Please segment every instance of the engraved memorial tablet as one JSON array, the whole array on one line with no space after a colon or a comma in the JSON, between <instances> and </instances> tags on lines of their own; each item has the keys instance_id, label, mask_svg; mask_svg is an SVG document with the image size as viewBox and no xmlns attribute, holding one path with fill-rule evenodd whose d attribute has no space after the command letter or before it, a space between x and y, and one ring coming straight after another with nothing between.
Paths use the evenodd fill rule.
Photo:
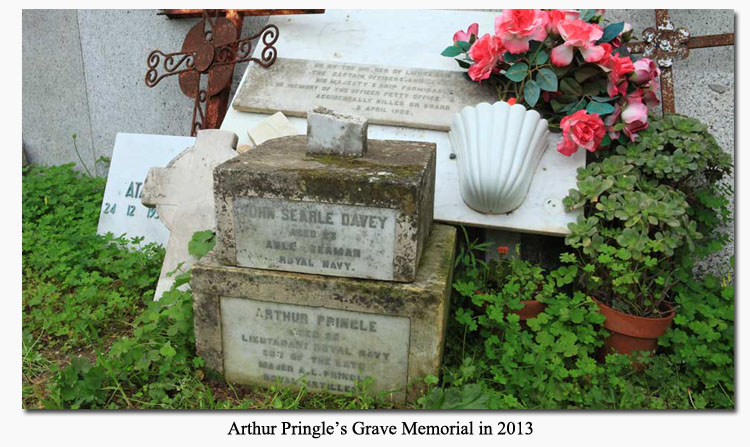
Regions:
<instances>
[{"instance_id":1,"label":"engraved memorial tablet","mask_svg":"<svg viewBox=\"0 0 750 447\"><path fill-rule=\"evenodd\" d=\"M475 83L466 82L463 73L456 71L410 68L278 58L272 67L248 66L246 79L233 104L234 109L249 112L272 113L280 111L289 116L305 116L309 108L321 106L343 113L363 116L372 123L448 131L452 117L464 107L486 101L496 101L496 95L493 90Z\"/></svg>"},{"instance_id":2,"label":"engraved memorial tablet","mask_svg":"<svg viewBox=\"0 0 750 447\"><path fill-rule=\"evenodd\" d=\"M298 272L379 279L391 279L393 275L393 266L396 220L396 209L378 208L252 197L235 197L234 202L234 226L237 243L237 264L241 266L281 270L293 269Z\"/></svg>"},{"instance_id":3,"label":"engraved memorial tablet","mask_svg":"<svg viewBox=\"0 0 750 447\"><path fill-rule=\"evenodd\" d=\"M305 380L307 388L317 391L355 392L357 383L371 376L377 383L378 390L403 390L407 384L410 322L409 318L269 302L243 298L221 297L221 309L223 326L224 368L227 379L238 382L248 381L261 382L272 385L278 381L285 385L298 384Z\"/></svg>"}]
</instances>

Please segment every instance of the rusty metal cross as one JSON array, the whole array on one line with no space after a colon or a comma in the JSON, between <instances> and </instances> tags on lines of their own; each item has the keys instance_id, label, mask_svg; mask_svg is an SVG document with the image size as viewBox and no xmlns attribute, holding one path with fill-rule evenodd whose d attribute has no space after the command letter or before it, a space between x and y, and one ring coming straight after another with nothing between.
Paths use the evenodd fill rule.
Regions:
<instances>
[{"instance_id":1,"label":"rusty metal cross","mask_svg":"<svg viewBox=\"0 0 750 447\"><path fill-rule=\"evenodd\" d=\"M645 29L642 33L643 40L629 43L628 50L632 53L641 53L645 57L653 58L662 71L660 76L663 113L675 113L675 106L673 76L672 68L675 58L684 59L688 57L690 49L734 45L734 33L691 37L688 29L684 27L675 28L666 9L655 9L656 28L650 27Z\"/></svg>"},{"instance_id":2,"label":"rusty metal cross","mask_svg":"<svg viewBox=\"0 0 750 447\"><path fill-rule=\"evenodd\" d=\"M184 41L181 51L170 53L155 50L148 56L145 82L148 87L154 87L165 77L179 75L179 84L183 93L194 100L191 130L191 135L195 136L198 130L218 128L221 124L226 113L229 97L229 93L235 64L252 61L266 68L272 65L276 60L277 52L274 46L279 36L279 29L274 25L267 25L259 33L241 40L242 25L244 16L259 16L320 13L325 10L263 10L221 9L213 10L191 9L180 10L164 10L160 13L170 18L180 18L203 17L202 21L191 28ZM257 37L264 47L259 58L252 57L253 49L251 42Z\"/></svg>"}]
</instances>

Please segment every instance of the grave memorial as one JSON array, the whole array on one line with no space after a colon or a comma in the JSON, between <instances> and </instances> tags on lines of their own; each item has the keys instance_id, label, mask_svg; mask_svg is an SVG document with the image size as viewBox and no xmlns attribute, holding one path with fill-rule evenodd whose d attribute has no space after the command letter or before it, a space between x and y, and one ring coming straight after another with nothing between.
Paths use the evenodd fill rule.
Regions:
<instances>
[{"instance_id":1,"label":"grave memorial","mask_svg":"<svg viewBox=\"0 0 750 447\"><path fill-rule=\"evenodd\" d=\"M356 384L371 376L375 392L392 391L392 398L403 401L424 376L439 373L447 319L456 233L454 227L432 224L435 165L434 144L413 142L366 140L363 120L316 109L311 115L309 135L273 139L216 167L214 174L217 232L217 246L193 268L192 279L197 350L209 366L237 383L300 385L305 379L308 389L335 392L355 392Z\"/></svg>"},{"instance_id":2,"label":"grave memorial","mask_svg":"<svg viewBox=\"0 0 750 447\"><path fill-rule=\"evenodd\" d=\"M156 208L147 208L141 202L146 175L151 167L164 167L178 154L195 143L195 137L118 133L116 138L109 170L96 233L104 235L109 232L116 236L124 234L128 238L143 237L141 244L156 243L166 246L169 238L169 231L160 218Z\"/></svg>"}]
</instances>

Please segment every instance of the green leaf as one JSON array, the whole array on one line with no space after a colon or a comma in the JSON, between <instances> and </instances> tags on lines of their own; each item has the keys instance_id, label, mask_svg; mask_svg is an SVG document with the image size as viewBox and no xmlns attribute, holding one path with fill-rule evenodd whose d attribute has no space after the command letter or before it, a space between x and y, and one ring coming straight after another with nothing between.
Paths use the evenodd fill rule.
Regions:
<instances>
[{"instance_id":1,"label":"green leaf","mask_svg":"<svg viewBox=\"0 0 750 447\"><path fill-rule=\"evenodd\" d=\"M521 82L528 74L528 68L529 68L527 64L523 62L518 62L513 65L506 71L505 76L509 79L515 82Z\"/></svg>"},{"instance_id":2,"label":"green leaf","mask_svg":"<svg viewBox=\"0 0 750 447\"><path fill-rule=\"evenodd\" d=\"M594 64L584 64L576 69L574 72L574 76L576 80L580 83L582 83L594 76L601 74L603 71L598 65Z\"/></svg>"},{"instance_id":3,"label":"green leaf","mask_svg":"<svg viewBox=\"0 0 750 447\"><path fill-rule=\"evenodd\" d=\"M524 97L525 101L530 107L534 107L539 99L541 91L539 86L534 80L530 80L525 84L524 91Z\"/></svg>"},{"instance_id":4,"label":"green leaf","mask_svg":"<svg viewBox=\"0 0 750 447\"><path fill-rule=\"evenodd\" d=\"M614 39L621 33L624 28L624 22L617 22L619 23L610 24L604 29L602 38L595 43L598 44L607 43Z\"/></svg>"},{"instance_id":5,"label":"green leaf","mask_svg":"<svg viewBox=\"0 0 750 447\"><path fill-rule=\"evenodd\" d=\"M192 239L188 245L188 252L196 258L200 258L209 252L214 246L216 242L215 235L211 229L194 233Z\"/></svg>"},{"instance_id":6,"label":"green leaf","mask_svg":"<svg viewBox=\"0 0 750 447\"><path fill-rule=\"evenodd\" d=\"M457 41L456 44L457 45L465 52L468 52L471 46L468 42L462 41Z\"/></svg>"},{"instance_id":7,"label":"green leaf","mask_svg":"<svg viewBox=\"0 0 750 447\"><path fill-rule=\"evenodd\" d=\"M586 110L588 113L597 114L601 116L607 115L611 113L615 110L614 106L608 103L603 103L592 101L587 105Z\"/></svg>"},{"instance_id":8,"label":"green leaf","mask_svg":"<svg viewBox=\"0 0 750 447\"><path fill-rule=\"evenodd\" d=\"M590 20L594 17L596 13L596 9L582 9L581 11L580 9L580 14L579 18L584 21L586 21L586 22Z\"/></svg>"},{"instance_id":9,"label":"green leaf","mask_svg":"<svg viewBox=\"0 0 750 447\"><path fill-rule=\"evenodd\" d=\"M442 56L449 57L455 57L461 54L463 50L459 47L455 45L451 45L451 46L446 47L441 54Z\"/></svg>"},{"instance_id":10,"label":"green leaf","mask_svg":"<svg viewBox=\"0 0 750 447\"><path fill-rule=\"evenodd\" d=\"M456 59L456 61L460 67L466 69L470 68L471 64L470 62L464 60L458 59Z\"/></svg>"},{"instance_id":11,"label":"green leaf","mask_svg":"<svg viewBox=\"0 0 750 447\"><path fill-rule=\"evenodd\" d=\"M613 98L601 96L593 96L592 95L591 100L598 102L610 102L616 99L616 98L613 97Z\"/></svg>"},{"instance_id":12,"label":"green leaf","mask_svg":"<svg viewBox=\"0 0 750 447\"><path fill-rule=\"evenodd\" d=\"M540 51L537 55L535 60L535 64L538 65L542 65L548 62L549 60L549 55L548 53L544 51Z\"/></svg>"},{"instance_id":13,"label":"green leaf","mask_svg":"<svg viewBox=\"0 0 750 447\"><path fill-rule=\"evenodd\" d=\"M174 357L176 354L176 350L171 346L171 342L167 341L162 347L159 351L163 356L168 357Z\"/></svg>"},{"instance_id":14,"label":"green leaf","mask_svg":"<svg viewBox=\"0 0 750 447\"><path fill-rule=\"evenodd\" d=\"M579 97L583 94L583 90L581 85L574 79L569 77L565 77L560 82L560 88L561 92L565 95L569 95Z\"/></svg>"},{"instance_id":15,"label":"green leaf","mask_svg":"<svg viewBox=\"0 0 750 447\"><path fill-rule=\"evenodd\" d=\"M538 70L536 78L536 82L542 90L553 92L557 91L558 87L558 80L556 74L550 69L545 67Z\"/></svg>"}]
</instances>

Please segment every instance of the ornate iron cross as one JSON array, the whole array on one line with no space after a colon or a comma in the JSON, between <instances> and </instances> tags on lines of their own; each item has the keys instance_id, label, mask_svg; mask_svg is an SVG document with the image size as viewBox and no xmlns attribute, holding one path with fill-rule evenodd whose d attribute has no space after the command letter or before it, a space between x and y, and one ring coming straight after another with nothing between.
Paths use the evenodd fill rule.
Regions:
<instances>
[{"instance_id":1,"label":"ornate iron cross","mask_svg":"<svg viewBox=\"0 0 750 447\"><path fill-rule=\"evenodd\" d=\"M661 70L660 80L661 84L662 108L663 113L675 113L675 106L673 76L672 67L675 59L687 59L690 49L734 45L734 33L691 37L688 29L684 27L675 28L666 9L655 9L656 28L650 27L645 29L642 33L643 41L632 42L627 45L631 53L642 53L644 57L648 57L654 60Z\"/></svg>"},{"instance_id":2,"label":"ornate iron cross","mask_svg":"<svg viewBox=\"0 0 750 447\"><path fill-rule=\"evenodd\" d=\"M279 36L279 29L274 25L267 25L259 33L241 40L242 21L245 15L253 16L320 13L325 10L165 10L161 13L171 18L184 17L203 17L202 21L191 28L184 41L181 51L172 53L165 53L156 49L148 56L145 82L148 87L154 87L165 77L179 75L179 84L183 93L194 100L191 130L191 135L195 136L198 130L217 128L221 125L227 109L230 88L235 64L252 61L266 68L270 67L276 60L277 52L275 45ZM264 47L260 54L260 58L253 57L252 39L258 38Z\"/></svg>"}]
</instances>

